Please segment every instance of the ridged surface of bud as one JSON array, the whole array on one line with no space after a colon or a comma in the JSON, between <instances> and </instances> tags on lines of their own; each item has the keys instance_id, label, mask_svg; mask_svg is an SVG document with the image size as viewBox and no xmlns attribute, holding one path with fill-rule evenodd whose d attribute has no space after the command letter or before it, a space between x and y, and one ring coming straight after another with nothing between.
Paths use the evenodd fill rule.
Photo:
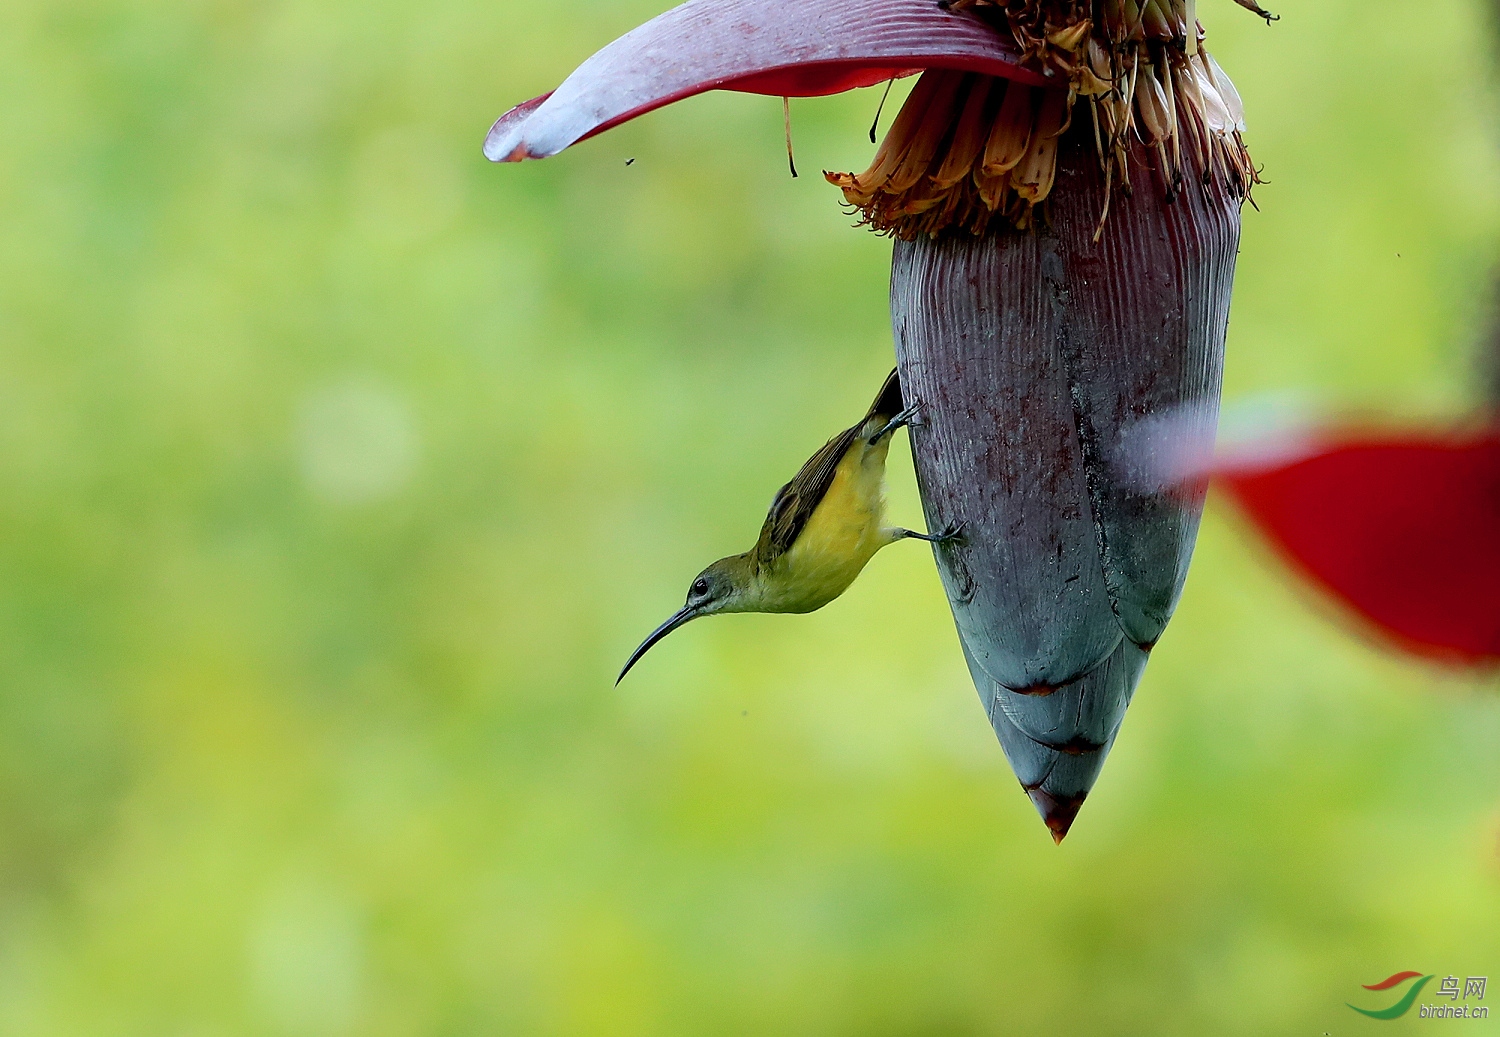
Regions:
<instances>
[{"instance_id":1,"label":"ridged surface of bud","mask_svg":"<svg viewBox=\"0 0 1500 1037\"><path fill-rule=\"evenodd\" d=\"M895 242L891 314L907 401L922 404L922 422L911 433L918 480L929 529L964 523L963 539L937 549L939 568L976 686L1013 769L1060 840L1098 774L1150 652L1171 616L1184 581L1202 510L1203 490L1160 490L1135 479L1154 416L1195 414L1194 426L1211 431L1216 418L1239 227L1240 197L1217 182L1191 182L1171 199L1156 186L1144 147L1132 148L1134 192L1113 198L1108 222L1095 240L1106 185L1092 140L1077 125L1062 142L1048 221L1031 233L1004 228L978 237L958 232Z\"/></svg>"}]
</instances>

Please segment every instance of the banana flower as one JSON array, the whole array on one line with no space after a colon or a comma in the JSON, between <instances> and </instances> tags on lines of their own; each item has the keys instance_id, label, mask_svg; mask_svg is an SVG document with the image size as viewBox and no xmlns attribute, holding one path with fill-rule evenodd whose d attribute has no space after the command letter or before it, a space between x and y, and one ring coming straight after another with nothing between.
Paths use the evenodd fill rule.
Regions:
<instances>
[{"instance_id":1,"label":"banana flower","mask_svg":"<svg viewBox=\"0 0 1500 1037\"><path fill-rule=\"evenodd\" d=\"M1176 605L1195 539L1204 494L1141 491L1120 454L1136 425L1165 410L1190 411L1211 431L1217 405L1242 202L1258 178L1242 140L1244 113L1234 85L1207 51L1192 0L690 0L624 35L588 59L554 91L516 106L494 123L483 148L494 162L542 158L660 106L715 88L791 98L824 95L921 73L867 170L824 174L863 224L894 239L891 304L898 365L907 399L923 408L911 440L929 529L963 525L963 539L937 548L937 561L972 677L1011 766L1057 842L1066 834L1099 773L1149 655Z\"/></svg>"}]
</instances>

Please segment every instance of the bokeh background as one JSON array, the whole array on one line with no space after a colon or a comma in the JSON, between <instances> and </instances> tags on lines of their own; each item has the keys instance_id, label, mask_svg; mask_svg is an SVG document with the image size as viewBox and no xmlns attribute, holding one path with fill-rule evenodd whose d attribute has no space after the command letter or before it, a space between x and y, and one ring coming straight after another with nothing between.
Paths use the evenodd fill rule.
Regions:
<instances>
[{"instance_id":1,"label":"bokeh background","mask_svg":"<svg viewBox=\"0 0 1500 1037\"><path fill-rule=\"evenodd\" d=\"M1447 673L1378 652L1289 578L1227 507L1210 505L1192 576L1103 775L1066 844L1056 848L1008 770L971 688L928 551L915 543L885 551L847 595L814 616L715 619L673 635L616 690L617 667L708 560L751 543L773 491L817 445L861 411L893 360L885 303L889 242L853 228L818 169L863 169L878 89L792 106L800 180L787 177L778 100L717 93L651 115L545 163L493 168L478 153L489 121L661 7L658 0L580 0L570 5L456 0L7 0L0 37L0 1033L22 1035L636 1035L1339 1034L1381 1028L1343 1005L1397 970L1500 976L1500 690L1492 677ZM1226 376L1230 402L1288 390L1408 417L1454 418L1473 406L1500 220L1496 106L1483 8L1474 0L1281 0L1273 28L1224 0L1201 0L1211 45L1248 100L1252 147L1269 180L1247 215ZM893 454L893 516L921 523L904 440Z\"/></svg>"}]
</instances>

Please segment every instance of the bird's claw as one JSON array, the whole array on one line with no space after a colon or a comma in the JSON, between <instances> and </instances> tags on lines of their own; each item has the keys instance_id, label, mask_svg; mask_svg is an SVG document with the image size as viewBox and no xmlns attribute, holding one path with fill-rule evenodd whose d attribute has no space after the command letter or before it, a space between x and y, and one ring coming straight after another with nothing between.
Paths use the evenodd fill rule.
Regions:
<instances>
[{"instance_id":1,"label":"bird's claw","mask_svg":"<svg viewBox=\"0 0 1500 1037\"><path fill-rule=\"evenodd\" d=\"M966 524L961 522L946 527L943 532L937 534L921 533L911 530L900 530L899 535L908 538L917 539L935 545L951 543L959 539Z\"/></svg>"},{"instance_id":2,"label":"bird's claw","mask_svg":"<svg viewBox=\"0 0 1500 1037\"><path fill-rule=\"evenodd\" d=\"M960 540L966 525L965 521L964 522L951 523L940 533L936 537L933 542L937 544L945 544L954 542Z\"/></svg>"},{"instance_id":3,"label":"bird's claw","mask_svg":"<svg viewBox=\"0 0 1500 1037\"><path fill-rule=\"evenodd\" d=\"M1275 21L1280 20L1280 16L1271 13L1260 6L1256 0L1235 0L1239 5L1249 10L1266 21L1268 25Z\"/></svg>"},{"instance_id":4,"label":"bird's claw","mask_svg":"<svg viewBox=\"0 0 1500 1037\"><path fill-rule=\"evenodd\" d=\"M922 405L917 403L903 409L872 435L868 441L871 446L875 445L886 436L904 426L917 426L923 424L918 418L922 410Z\"/></svg>"}]
</instances>

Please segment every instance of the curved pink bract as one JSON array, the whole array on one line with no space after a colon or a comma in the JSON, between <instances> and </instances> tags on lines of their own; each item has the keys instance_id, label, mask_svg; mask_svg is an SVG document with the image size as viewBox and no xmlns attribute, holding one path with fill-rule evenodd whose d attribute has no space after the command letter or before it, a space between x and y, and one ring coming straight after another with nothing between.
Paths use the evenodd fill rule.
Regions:
<instances>
[{"instance_id":1,"label":"curved pink bract","mask_svg":"<svg viewBox=\"0 0 1500 1037\"><path fill-rule=\"evenodd\" d=\"M668 104L715 88L783 96L820 96L875 84L930 68L949 68L1003 76L1037 86L1049 81L1022 66L1015 45L973 14L948 11L933 0L689 0L629 32L590 57L554 91L514 107L493 124L484 144L484 155L495 162L548 157L585 138Z\"/></svg>"}]
</instances>

